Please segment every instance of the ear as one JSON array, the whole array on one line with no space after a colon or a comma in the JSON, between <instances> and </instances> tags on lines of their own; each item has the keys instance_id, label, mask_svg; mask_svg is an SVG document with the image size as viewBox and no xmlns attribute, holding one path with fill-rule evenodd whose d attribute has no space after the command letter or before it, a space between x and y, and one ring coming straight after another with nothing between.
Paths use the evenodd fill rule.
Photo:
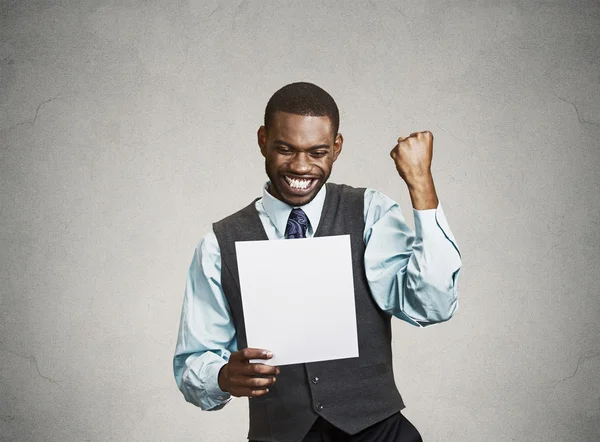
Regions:
<instances>
[{"instance_id":1,"label":"ear","mask_svg":"<svg viewBox=\"0 0 600 442\"><path fill-rule=\"evenodd\" d=\"M336 161L338 157L342 150L343 141L343 137L341 133L337 133L334 143L333 150L333 161Z\"/></svg>"},{"instance_id":2,"label":"ear","mask_svg":"<svg viewBox=\"0 0 600 442\"><path fill-rule=\"evenodd\" d=\"M261 152L264 157L266 157L266 130L264 126L260 126L260 127L257 132L257 139Z\"/></svg>"}]
</instances>

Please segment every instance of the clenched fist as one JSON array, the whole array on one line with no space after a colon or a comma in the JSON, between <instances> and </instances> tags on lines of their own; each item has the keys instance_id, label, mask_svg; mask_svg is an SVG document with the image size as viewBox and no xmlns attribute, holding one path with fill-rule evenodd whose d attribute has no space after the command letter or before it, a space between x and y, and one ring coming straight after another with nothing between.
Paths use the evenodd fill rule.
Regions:
<instances>
[{"instance_id":1,"label":"clenched fist","mask_svg":"<svg viewBox=\"0 0 600 442\"><path fill-rule=\"evenodd\" d=\"M409 187L422 181L429 178L431 174L431 167L433 147L433 137L432 133L428 131L411 133L409 137L402 137L398 138L398 143L392 150L390 154L394 161L398 172Z\"/></svg>"},{"instance_id":2,"label":"clenched fist","mask_svg":"<svg viewBox=\"0 0 600 442\"><path fill-rule=\"evenodd\" d=\"M409 137L400 137L397 144L390 153L395 163L396 168L399 174L406 183L409 191L412 203L414 209L419 210L435 209L439 203L435 189L431 172L431 166L433 151L433 137L432 133L428 131L411 133Z\"/></svg>"}]
</instances>

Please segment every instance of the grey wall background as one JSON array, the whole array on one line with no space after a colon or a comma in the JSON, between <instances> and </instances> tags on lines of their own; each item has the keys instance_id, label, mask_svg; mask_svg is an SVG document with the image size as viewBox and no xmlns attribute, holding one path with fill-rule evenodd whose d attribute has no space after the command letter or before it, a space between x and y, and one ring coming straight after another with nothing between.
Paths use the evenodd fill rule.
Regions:
<instances>
[{"instance_id":1,"label":"grey wall background","mask_svg":"<svg viewBox=\"0 0 600 442\"><path fill-rule=\"evenodd\" d=\"M341 130L347 140L331 180L376 188L399 200L409 222L413 222L409 196L388 155L398 136L429 128L435 135L433 172L439 195L463 256L460 311L450 322L422 330L394 322L395 374L408 406L406 413L429 441L591 441L600 439L600 304L599 298L600 158L600 4L596 1L466 1L420 0L348 2L228 1L45 2L0 0L0 439L14 441L244 440L247 429L247 400L238 399L217 413L202 412L185 402L174 383L171 367L186 273L195 245L212 223L258 196L265 176L255 137L267 99L280 86L298 80L314 81L334 95L342 111Z\"/></svg>"}]
</instances>

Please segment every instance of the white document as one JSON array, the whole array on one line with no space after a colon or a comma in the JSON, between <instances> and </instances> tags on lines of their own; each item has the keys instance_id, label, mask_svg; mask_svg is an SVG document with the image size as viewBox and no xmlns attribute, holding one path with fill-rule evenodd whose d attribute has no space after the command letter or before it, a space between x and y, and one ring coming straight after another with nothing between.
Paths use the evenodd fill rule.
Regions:
<instances>
[{"instance_id":1,"label":"white document","mask_svg":"<svg viewBox=\"0 0 600 442\"><path fill-rule=\"evenodd\" d=\"M241 293L248 347L265 349L274 352L271 360L251 360L275 366L346 358L359 357L350 239L348 235L303 239L252 241L235 242L236 247Z\"/></svg>"}]
</instances>

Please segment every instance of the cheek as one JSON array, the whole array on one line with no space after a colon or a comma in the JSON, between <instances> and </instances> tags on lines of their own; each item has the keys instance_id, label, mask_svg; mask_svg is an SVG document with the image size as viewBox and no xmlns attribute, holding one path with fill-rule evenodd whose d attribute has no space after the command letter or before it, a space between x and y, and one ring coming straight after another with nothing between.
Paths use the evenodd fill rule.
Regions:
<instances>
[{"instance_id":1,"label":"cheek","mask_svg":"<svg viewBox=\"0 0 600 442\"><path fill-rule=\"evenodd\" d=\"M284 163L284 162L280 156L274 155L270 155L272 156L267 157L267 167L270 169L277 169L281 167Z\"/></svg>"},{"instance_id":2,"label":"cheek","mask_svg":"<svg viewBox=\"0 0 600 442\"><path fill-rule=\"evenodd\" d=\"M322 169L327 170L331 169L331 167L334 161L334 158L328 156L318 161L318 167L320 167Z\"/></svg>"}]
</instances>

